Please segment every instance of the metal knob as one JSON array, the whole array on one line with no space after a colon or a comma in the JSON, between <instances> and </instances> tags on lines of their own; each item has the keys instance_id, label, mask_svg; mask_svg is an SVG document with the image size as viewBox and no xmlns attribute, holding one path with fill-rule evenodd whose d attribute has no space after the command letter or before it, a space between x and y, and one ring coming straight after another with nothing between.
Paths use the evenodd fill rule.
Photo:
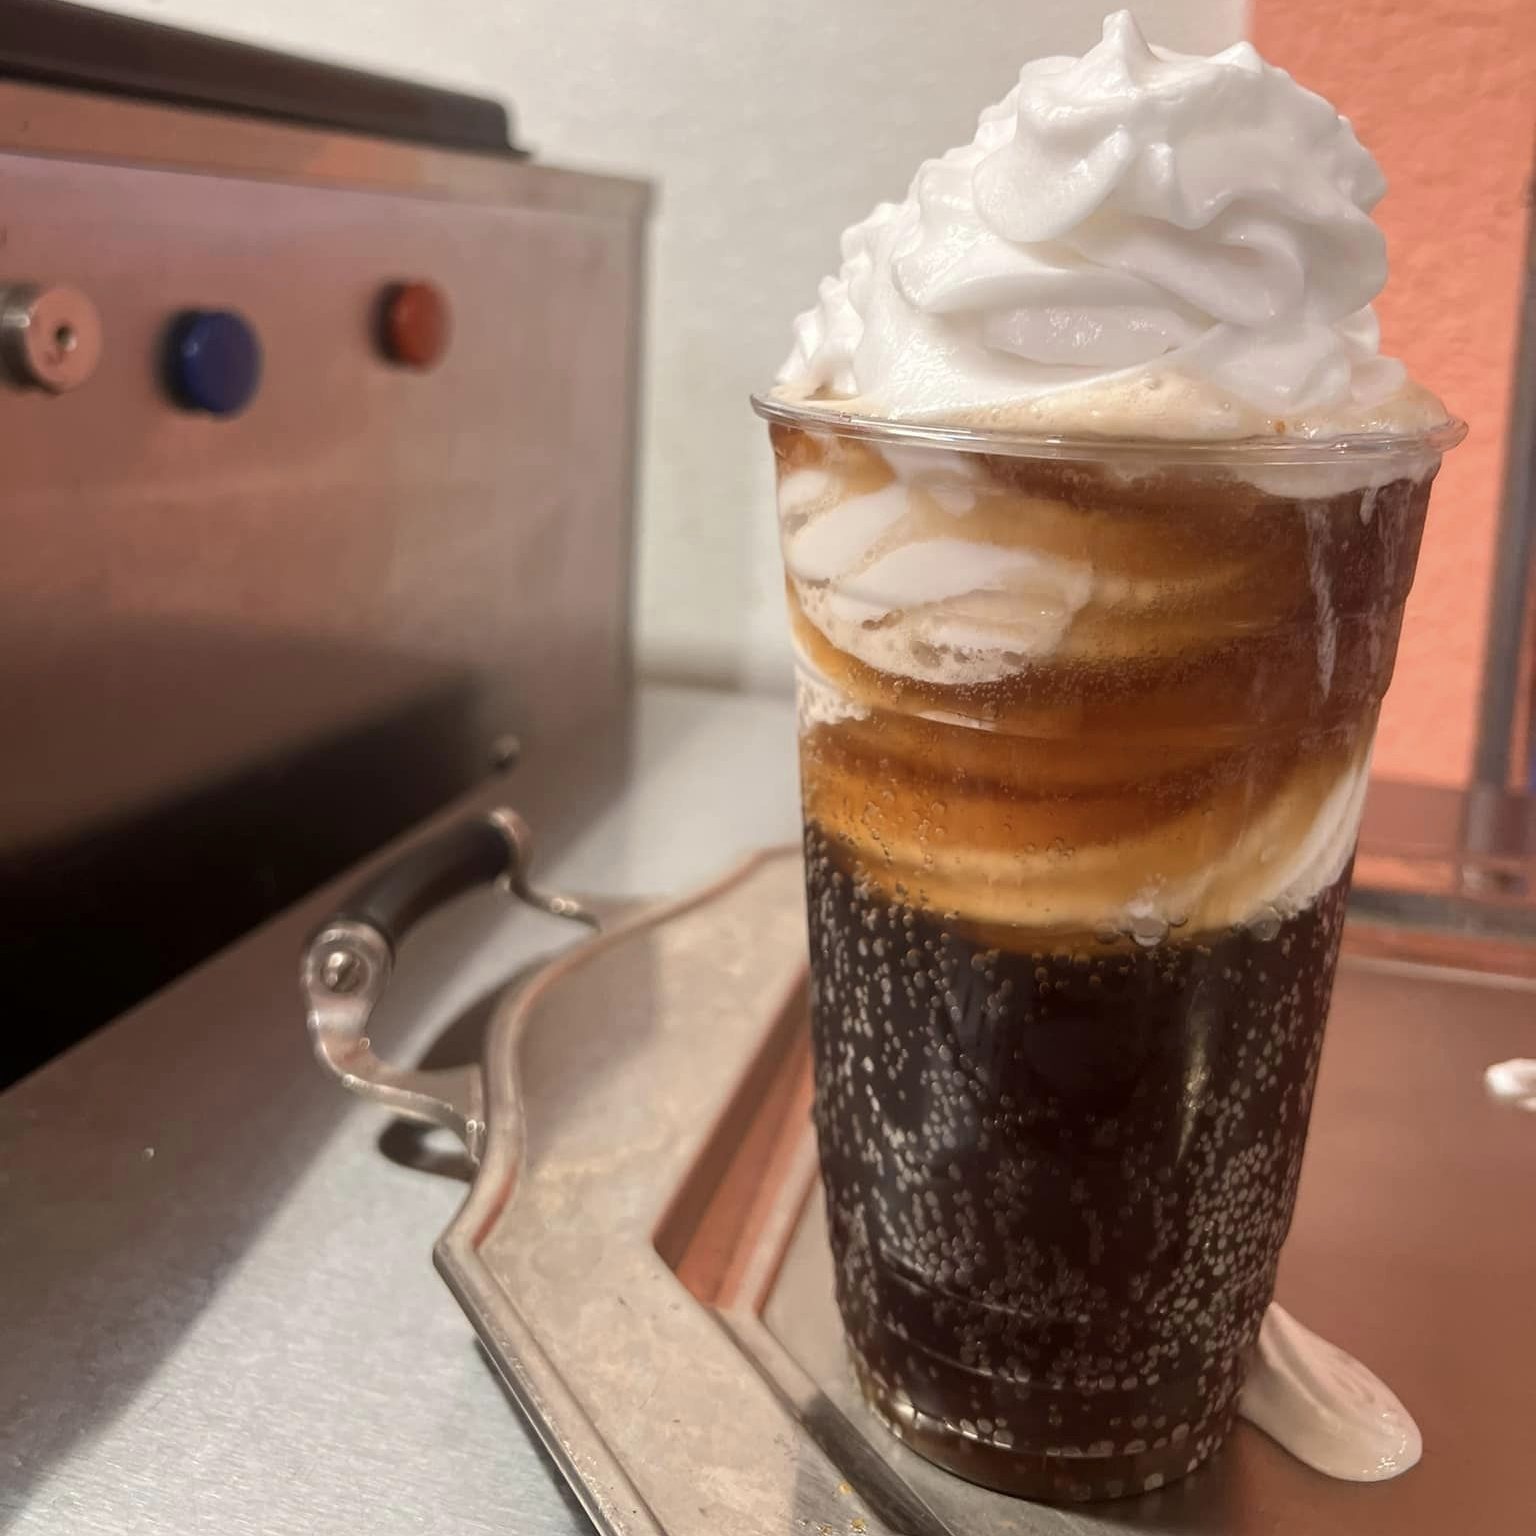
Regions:
<instances>
[{"instance_id":1,"label":"metal knob","mask_svg":"<svg viewBox=\"0 0 1536 1536\"><path fill-rule=\"evenodd\" d=\"M79 290L63 286L17 284L0 288L0 366L13 382L55 393L67 392L86 382L94 372L100 357L102 341L99 317L93 303Z\"/></svg>"}]
</instances>

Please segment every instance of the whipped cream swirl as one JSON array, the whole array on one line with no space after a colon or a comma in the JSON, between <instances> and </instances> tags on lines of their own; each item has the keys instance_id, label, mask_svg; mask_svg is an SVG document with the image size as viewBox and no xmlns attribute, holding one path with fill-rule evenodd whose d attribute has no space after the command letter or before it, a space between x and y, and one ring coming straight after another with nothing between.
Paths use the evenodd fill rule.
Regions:
<instances>
[{"instance_id":1,"label":"whipped cream swirl","mask_svg":"<svg viewBox=\"0 0 1536 1536\"><path fill-rule=\"evenodd\" d=\"M1270 1305L1264 1318L1238 1408L1239 1415L1266 1432L1297 1459L1332 1478L1370 1483L1399 1476L1420 1462L1423 1448L1422 1436L1412 1416L1388 1386L1358 1360L1307 1329L1275 1302Z\"/></svg>"},{"instance_id":2,"label":"whipped cream swirl","mask_svg":"<svg viewBox=\"0 0 1536 1536\"><path fill-rule=\"evenodd\" d=\"M862 413L916 420L971 420L1045 411L1050 424L1074 426L1155 433L1242 435L1253 431L1386 430L1400 423L1377 409L1404 390L1402 365L1378 355L1379 331L1369 304L1386 282L1385 240L1369 214L1386 187L1378 166L1337 111L1242 43L1207 59L1150 46L1127 11L1108 17L1101 42L1081 58L1051 57L1028 63L1008 97L982 113L974 142L921 166L904 203L882 205L843 236L841 271L821 283L818 305L797 319L795 348L778 376L785 395L856 401ZM1410 392L1408 428L1445 415Z\"/></svg>"}]
</instances>

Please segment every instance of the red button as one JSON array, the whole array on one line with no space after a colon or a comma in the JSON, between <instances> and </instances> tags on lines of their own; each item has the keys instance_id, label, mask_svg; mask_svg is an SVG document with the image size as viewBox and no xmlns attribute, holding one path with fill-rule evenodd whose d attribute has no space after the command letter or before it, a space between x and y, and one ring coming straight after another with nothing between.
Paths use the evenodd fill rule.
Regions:
<instances>
[{"instance_id":1,"label":"red button","mask_svg":"<svg viewBox=\"0 0 1536 1536\"><path fill-rule=\"evenodd\" d=\"M413 281L389 286L382 296L380 342L384 355L394 362L421 369L429 368L438 361L447 349L451 330L451 315L446 296L434 285L425 281Z\"/></svg>"}]
</instances>

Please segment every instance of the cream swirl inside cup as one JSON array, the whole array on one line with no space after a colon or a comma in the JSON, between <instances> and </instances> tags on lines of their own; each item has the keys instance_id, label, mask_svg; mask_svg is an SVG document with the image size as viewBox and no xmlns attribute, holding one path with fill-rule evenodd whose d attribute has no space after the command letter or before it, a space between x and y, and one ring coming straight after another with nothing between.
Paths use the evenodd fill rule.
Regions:
<instances>
[{"instance_id":1,"label":"cream swirl inside cup","mask_svg":"<svg viewBox=\"0 0 1536 1536\"><path fill-rule=\"evenodd\" d=\"M843 265L801 317L774 399L780 526L800 675L807 813L878 880L973 923L1018 930L1204 933L1287 920L1341 880L1354 846L1378 705L1388 680L1431 483L1446 439L1444 407L1381 353L1371 303L1386 281L1384 239L1371 217L1384 178L1344 117L1244 44L1205 59L1151 47L1123 11L1084 57L1033 61L1005 99L982 114L974 141L920 167L904 202L883 204L843 237ZM965 437L884 430L883 424L972 428Z\"/></svg>"},{"instance_id":2,"label":"cream swirl inside cup","mask_svg":"<svg viewBox=\"0 0 1536 1536\"><path fill-rule=\"evenodd\" d=\"M1446 419L1439 401L1406 381L1401 363L1382 357L1371 303L1386 280L1385 240L1369 214L1386 189L1379 167L1335 108L1242 43L1210 57L1186 56L1147 44L1128 11L1108 17L1101 42L1081 58L1051 57L1026 64L1013 91L982 113L974 141L921 166L903 203L885 203L843 235L841 270L822 282L817 305L796 320L794 350L778 376L782 393L894 419L1191 437L1418 430Z\"/></svg>"}]
</instances>

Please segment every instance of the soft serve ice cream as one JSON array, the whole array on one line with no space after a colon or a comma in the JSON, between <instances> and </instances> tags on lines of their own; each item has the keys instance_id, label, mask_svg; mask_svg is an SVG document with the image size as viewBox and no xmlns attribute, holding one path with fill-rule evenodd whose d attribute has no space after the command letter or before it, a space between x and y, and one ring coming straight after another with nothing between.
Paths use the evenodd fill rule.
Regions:
<instances>
[{"instance_id":1,"label":"soft serve ice cream","mask_svg":"<svg viewBox=\"0 0 1536 1536\"><path fill-rule=\"evenodd\" d=\"M1380 354L1370 305L1386 275L1381 235L1369 217L1383 181L1344 119L1244 45L1204 60L1149 47L1122 13L1086 57L1032 63L966 146L920 168L908 197L853 227L769 399L786 576L798 665L820 1144L843 1317L866 1394L911 1445L965 1475L1040 1497L1075 1499L1149 1490L1198 1466L1225 1434L1269 1298L1295 1191L1374 732L1439 455L1457 434L1438 402ZM1249 1408L1292 1445L1297 1384L1338 1377L1333 1367L1277 1372L1270 1360Z\"/></svg>"}]
</instances>

